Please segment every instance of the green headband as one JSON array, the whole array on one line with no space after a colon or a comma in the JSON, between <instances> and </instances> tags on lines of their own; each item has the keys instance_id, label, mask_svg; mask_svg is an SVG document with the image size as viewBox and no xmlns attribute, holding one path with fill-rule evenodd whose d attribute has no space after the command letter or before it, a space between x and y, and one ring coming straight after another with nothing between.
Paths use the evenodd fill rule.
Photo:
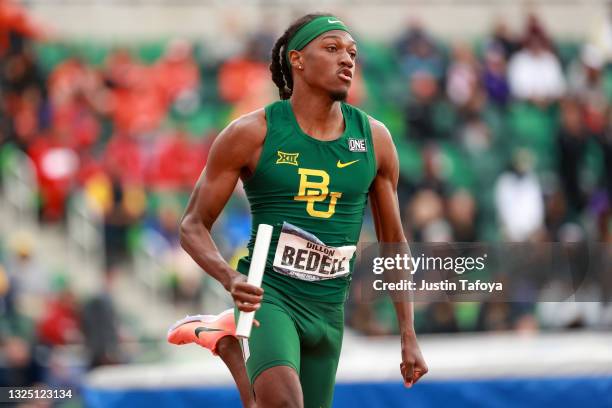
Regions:
<instances>
[{"instance_id":1,"label":"green headband","mask_svg":"<svg viewBox=\"0 0 612 408\"><path fill-rule=\"evenodd\" d=\"M315 18L298 29L298 30L289 41L286 50L286 58L289 63L289 52L293 50L301 50L313 40L323 33L334 30L340 30L350 32L343 22L332 16L320 16Z\"/></svg>"}]
</instances>

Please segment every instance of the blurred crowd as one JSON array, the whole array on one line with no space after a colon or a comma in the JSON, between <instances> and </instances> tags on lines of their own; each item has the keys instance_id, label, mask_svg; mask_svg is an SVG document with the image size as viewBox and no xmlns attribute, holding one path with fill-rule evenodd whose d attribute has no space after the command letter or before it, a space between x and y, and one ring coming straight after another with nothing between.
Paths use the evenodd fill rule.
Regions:
<instances>
[{"instance_id":1,"label":"blurred crowd","mask_svg":"<svg viewBox=\"0 0 612 408\"><path fill-rule=\"evenodd\" d=\"M606 18L592 36L577 42L553 39L534 14L515 32L501 20L475 41L439 41L417 20L411 21L395 43L379 44L358 37L360 65L348 100L387 124L394 137L400 160L399 200L409 242L482 241L537 242L612 242L612 17ZM83 192L91 209L103 222L106 279L110 282L117 271L130 271L133 255L144 248L158 257L168 302L199 302L206 293L202 273L179 247L177 224L189 194L205 163L211 142L229 120L274 100L278 96L268 72L269 54L276 36L264 30L252 34L238 53L216 56L211 43L176 40L121 47L52 41L20 10L0 1L0 169L11 165L11 157L23 152L28 157L37 180L37 211L42 227L63 223L76 193ZM112 301L106 292L88 302L79 302L67 282L46 282L36 278L38 270L29 251L4 239L0 262L0 305L5 318L0 333L6 363L23 365L22 378L40 380L31 347L35 338L44 345L87 343L91 365L122 361L115 348L120 334ZM604 328L603 310L610 293L594 295L595 306L577 306L561 320L554 309L540 312L535 304L421 304L416 313L420 332L442 332L579 327ZM242 188L238 188L214 230L222 254L233 262L243 254L251 223ZM368 335L394 332L389 305L382 303L353 308L348 322ZM40 292L52 303L33 316L35 323L23 334L16 304ZM111 338L100 342L90 326L100 315ZM376 241L369 217L362 240ZM0 371L0 385L8 381Z\"/></svg>"},{"instance_id":2,"label":"blurred crowd","mask_svg":"<svg viewBox=\"0 0 612 408\"><path fill-rule=\"evenodd\" d=\"M401 72L409 83L409 95L404 106L405 136L407 143L416 144L422 162L419 176L406 175L402 188L408 226L412 239L451 241L506 240L511 242L582 240L610 241L610 199L612 195L612 138L610 134L610 72L608 68L608 51L591 42L556 45L535 16L530 16L522 33L514 34L500 21L493 32L474 46L463 43L454 43L446 53L416 22L398 43L396 50Z\"/></svg>"}]
</instances>

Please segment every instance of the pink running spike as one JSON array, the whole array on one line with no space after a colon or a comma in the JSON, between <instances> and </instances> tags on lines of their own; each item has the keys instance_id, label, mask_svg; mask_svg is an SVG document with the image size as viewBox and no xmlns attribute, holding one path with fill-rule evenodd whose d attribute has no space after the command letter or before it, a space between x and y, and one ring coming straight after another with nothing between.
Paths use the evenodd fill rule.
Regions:
<instances>
[{"instance_id":1,"label":"pink running spike","mask_svg":"<svg viewBox=\"0 0 612 408\"><path fill-rule=\"evenodd\" d=\"M172 344L179 345L194 343L211 350L214 355L217 355L216 348L220 339L226 336L235 336L235 331L236 327L234 317L234 309L229 309L217 315L196 315L188 316L178 321L168 330L167 341Z\"/></svg>"}]
</instances>

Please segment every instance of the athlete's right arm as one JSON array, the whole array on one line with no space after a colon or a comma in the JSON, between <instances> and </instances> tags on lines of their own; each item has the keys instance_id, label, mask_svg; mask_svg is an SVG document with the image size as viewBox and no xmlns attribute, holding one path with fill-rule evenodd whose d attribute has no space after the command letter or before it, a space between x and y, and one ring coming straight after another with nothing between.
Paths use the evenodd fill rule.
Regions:
<instances>
[{"instance_id":1,"label":"athlete's right arm","mask_svg":"<svg viewBox=\"0 0 612 408\"><path fill-rule=\"evenodd\" d=\"M218 135L211 147L206 165L195 186L180 224L180 241L183 248L203 270L222 284L231 294L237 307L242 311L253 311L258 309L263 295L263 289L246 283L246 277L233 269L229 265L222 257L211 236L210 230L233 192L240 177L247 178L254 170L261 152L266 131L265 115L262 109L235 120Z\"/></svg>"}]
</instances>

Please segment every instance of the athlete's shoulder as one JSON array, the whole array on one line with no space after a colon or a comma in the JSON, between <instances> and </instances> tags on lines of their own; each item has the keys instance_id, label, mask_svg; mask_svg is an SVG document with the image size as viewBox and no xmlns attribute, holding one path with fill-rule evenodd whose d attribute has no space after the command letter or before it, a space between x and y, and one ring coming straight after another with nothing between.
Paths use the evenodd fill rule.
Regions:
<instances>
[{"instance_id":1,"label":"athlete's shoulder","mask_svg":"<svg viewBox=\"0 0 612 408\"><path fill-rule=\"evenodd\" d=\"M267 126L264 107L241 116L233 121L226 127L222 133L229 135L228 137L234 141L254 142L258 139L264 140Z\"/></svg>"},{"instance_id":2,"label":"athlete's shoulder","mask_svg":"<svg viewBox=\"0 0 612 408\"><path fill-rule=\"evenodd\" d=\"M252 151L263 144L266 133L266 127L265 112L263 108L241 116L234 120L223 129L215 141L216 145L221 145L235 152L240 151Z\"/></svg>"},{"instance_id":3,"label":"athlete's shoulder","mask_svg":"<svg viewBox=\"0 0 612 408\"><path fill-rule=\"evenodd\" d=\"M252 159L253 153L258 151L263 144L266 132L265 114L263 109L260 109L244 115L234 120L221 131L212 144L209 156L209 162L215 163L219 160L228 165L236 167L242 167L249 164Z\"/></svg>"}]
</instances>

